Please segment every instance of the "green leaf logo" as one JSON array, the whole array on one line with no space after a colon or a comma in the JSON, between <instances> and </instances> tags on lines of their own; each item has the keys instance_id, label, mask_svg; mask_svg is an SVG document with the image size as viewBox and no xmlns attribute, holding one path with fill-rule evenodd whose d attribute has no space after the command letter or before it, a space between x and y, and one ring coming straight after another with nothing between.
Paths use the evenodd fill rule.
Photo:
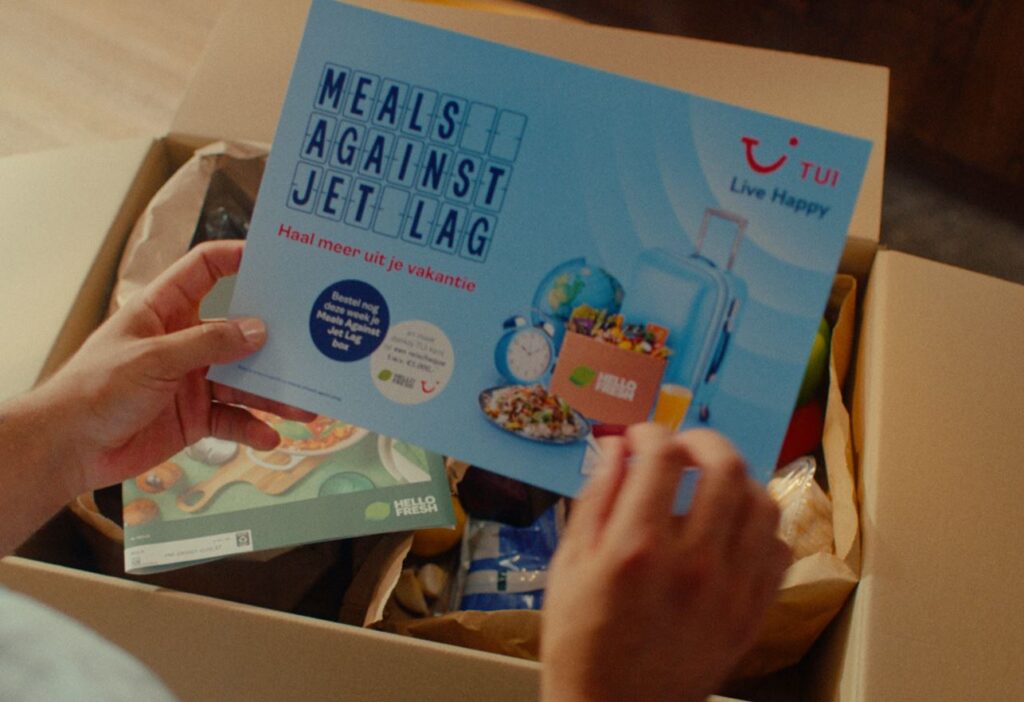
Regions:
<instances>
[{"instance_id":1,"label":"green leaf logo","mask_svg":"<svg viewBox=\"0 0 1024 702\"><path fill-rule=\"evenodd\" d=\"M385 369L380 371L378 375L378 379L385 382L389 380L392 376L392 372L388 369Z\"/></svg>"},{"instance_id":2,"label":"green leaf logo","mask_svg":"<svg viewBox=\"0 0 1024 702\"><path fill-rule=\"evenodd\" d=\"M585 387L593 381L597 374L595 370L587 366L582 365L576 367L569 376L569 380L578 387Z\"/></svg>"},{"instance_id":3,"label":"green leaf logo","mask_svg":"<svg viewBox=\"0 0 1024 702\"><path fill-rule=\"evenodd\" d=\"M390 503L378 501L369 504L365 509L364 515L366 520L371 521L382 521L388 518L391 513Z\"/></svg>"}]
</instances>

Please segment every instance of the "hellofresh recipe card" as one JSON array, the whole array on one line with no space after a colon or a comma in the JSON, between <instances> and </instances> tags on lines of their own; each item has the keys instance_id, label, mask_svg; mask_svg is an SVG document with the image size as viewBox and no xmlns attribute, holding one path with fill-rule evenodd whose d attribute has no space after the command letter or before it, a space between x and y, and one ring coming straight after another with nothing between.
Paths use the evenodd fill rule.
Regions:
<instances>
[{"instance_id":1,"label":"hellofresh recipe card","mask_svg":"<svg viewBox=\"0 0 1024 702\"><path fill-rule=\"evenodd\" d=\"M652 419L676 429L703 426L722 431L741 449L757 478L767 480L776 459L838 261L871 144L858 139L327 0L313 2L258 200L231 313L264 317L271 331L267 346L251 359L211 370L211 378L389 435L564 494L575 494L595 461L595 430Z\"/></svg>"}]
</instances>

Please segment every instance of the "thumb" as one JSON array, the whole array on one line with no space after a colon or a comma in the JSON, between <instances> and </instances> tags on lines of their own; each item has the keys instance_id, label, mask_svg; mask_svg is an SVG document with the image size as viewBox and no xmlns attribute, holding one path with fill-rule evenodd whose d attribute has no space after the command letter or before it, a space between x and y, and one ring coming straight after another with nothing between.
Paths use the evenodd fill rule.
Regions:
<instances>
[{"instance_id":1,"label":"thumb","mask_svg":"<svg viewBox=\"0 0 1024 702\"><path fill-rule=\"evenodd\" d=\"M159 339L159 350L157 356L161 373L178 377L198 368L235 361L254 352L263 346L267 337L266 324L261 320L252 316L228 320L203 321L199 324L164 336Z\"/></svg>"}]
</instances>

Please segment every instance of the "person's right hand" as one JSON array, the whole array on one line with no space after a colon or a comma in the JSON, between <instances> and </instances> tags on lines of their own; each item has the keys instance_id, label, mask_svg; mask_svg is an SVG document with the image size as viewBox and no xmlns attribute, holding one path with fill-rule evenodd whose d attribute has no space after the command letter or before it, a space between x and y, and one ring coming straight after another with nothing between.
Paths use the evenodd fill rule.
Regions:
<instances>
[{"instance_id":1,"label":"person's right hand","mask_svg":"<svg viewBox=\"0 0 1024 702\"><path fill-rule=\"evenodd\" d=\"M779 512L762 487L747 477L744 462L729 442L710 430L693 430L672 436L656 425L631 426L624 437L604 440L602 466L578 498L550 570L546 594L541 646L543 700L550 702L622 700L700 700L715 691L753 642L764 615L775 594L789 559L787 547L775 536ZM673 515L673 503L683 471L690 466L701 472L689 514Z\"/></svg>"}]
</instances>

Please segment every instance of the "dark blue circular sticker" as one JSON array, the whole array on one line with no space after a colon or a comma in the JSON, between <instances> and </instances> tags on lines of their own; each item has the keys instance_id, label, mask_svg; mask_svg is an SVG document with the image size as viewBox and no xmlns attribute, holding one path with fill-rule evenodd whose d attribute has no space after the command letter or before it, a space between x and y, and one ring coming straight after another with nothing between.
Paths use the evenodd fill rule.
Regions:
<instances>
[{"instance_id":1,"label":"dark blue circular sticker","mask_svg":"<svg viewBox=\"0 0 1024 702\"><path fill-rule=\"evenodd\" d=\"M347 362L357 361L368 356L380 346L386 336L389 325L389 312L385 300L376 288L360 280L344 280L329 286L318 297L312 309L310 319L310 333L314 343L321 353L336 361Z\"/></svg>"}]
</instances>

